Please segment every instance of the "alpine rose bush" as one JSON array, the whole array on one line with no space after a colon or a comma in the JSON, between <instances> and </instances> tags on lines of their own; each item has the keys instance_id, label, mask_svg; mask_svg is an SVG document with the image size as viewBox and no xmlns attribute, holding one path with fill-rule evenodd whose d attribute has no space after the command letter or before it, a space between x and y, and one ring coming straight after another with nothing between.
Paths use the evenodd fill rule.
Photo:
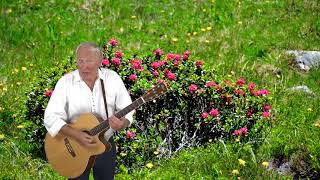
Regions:
<instances>
[{"instance_id":1,"label":"alpine rose bush","mask_svg":"<svg viewBox=\"0 0 320 180\"><path fill-rule=\"evenodd\" d=\"M137 99L156 84L164 82L168 85L168 92L159 98L145 104L136 110L134 123L124 131L116 133L115 138L117 146L118 167L130 169L144 165L148 162L172 155L183 148L199 146L218 139L235 140L241 136L240 142L250 141L254 143L259 143L258 139L262 136L261 130L270 125L270 120L272 116L272 110L269 100L270 94L267 89L259 89L254 83L242 77L238 79L223 79L213 72L205 70L205 63L201 60L192 58L190 51L186 51L181 54L169 52L165 52L159 48L144 55L131 57L127 55L124 51L119 49L119 43L116 39L112 39L103 46L104 56L101 66L116 71L122 78L133 100ZM30 128L30 132L36 132L25 137L34 140L44 139L45 130L42 124L43 112L50 95L46 90L53 89L58 78L57 76L69 72L65 69L72 69L71 63L66 63L68 68L61 69L57 68L39 78L41 83L35 81L34 86L29 93L29 100L27 104L36 104L36 106L29 106L25 116L27 120L36 113L38 119Z\"/></svg>"}]
</instances>

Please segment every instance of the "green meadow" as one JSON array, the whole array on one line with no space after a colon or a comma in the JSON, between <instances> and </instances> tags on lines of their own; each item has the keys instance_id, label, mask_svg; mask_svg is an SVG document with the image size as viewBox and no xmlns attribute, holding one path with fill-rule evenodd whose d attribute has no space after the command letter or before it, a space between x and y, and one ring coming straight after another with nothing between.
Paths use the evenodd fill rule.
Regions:
<instances>
[{"instance_id":1,"label":"green meadow","mask_svg":"<svg viewBox=\"0 0 320 180\"><path fill-rule=\"evenodd\" d=\"M22 114L30 87L40 74L64 60L75 57L74 51L78 44L85 41L95 42L100 45L106 44L111 37L117 39L125 57L141 56L158 48L165 52L180 53L189 50L192 58L203 60L205 69L216 74L219 80L230 79L234 81L242 77L248 82L253 82L259 86L268 89L272 98L272 126L263 131L264 137L258 144L219 140L197 148L182 149L171 158L148 163L129 172L126 167L121 167L115 179L293 179L298 178L320 179L320 68L313 68L308 73L297 69L293 63L293 57L286 54L286 50L320 50L320 2L316 0L254 0L233 0L153 1L149 0L139 1L90 0L84 1L68 0L14 0L1 0L0 7L0 179L61 179L43 159L33 157L28 151L28 142L20 138L21 133L27 134ZM306 85L313 93L288 90L292 87ZM279 172L279 165L290 163L290 172Z\"/></svg>"}]
</instances>

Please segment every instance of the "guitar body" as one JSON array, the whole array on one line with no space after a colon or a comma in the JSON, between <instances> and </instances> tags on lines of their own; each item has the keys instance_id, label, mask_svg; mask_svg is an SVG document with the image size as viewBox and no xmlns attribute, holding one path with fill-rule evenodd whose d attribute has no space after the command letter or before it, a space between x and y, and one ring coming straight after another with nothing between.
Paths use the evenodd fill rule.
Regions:
<instances>
[{"instance_id":1,"label":"guitar body","mask_svg":"<svg viewBox=\"0 0 320 180\"><path fill-rule=\"evenodd\" d=\"M103 131L93 137L97 143L97 146L93 148L87 148L82 146L76 141L69 137L63 135L59 133L54 137L47 133L45 139L45 150L48 161L57 172L64 177L73 178L80 176L85 170L91 168L93 165L95 160L95 156L111 149L111 144L105 141L103 135L105 131ZM98 116L91 113L86 113L77 118L76 122L69 125L76 129L84 131L88 131L98 125L99 125L102 119Z\"/></svg>"}]
</instances>

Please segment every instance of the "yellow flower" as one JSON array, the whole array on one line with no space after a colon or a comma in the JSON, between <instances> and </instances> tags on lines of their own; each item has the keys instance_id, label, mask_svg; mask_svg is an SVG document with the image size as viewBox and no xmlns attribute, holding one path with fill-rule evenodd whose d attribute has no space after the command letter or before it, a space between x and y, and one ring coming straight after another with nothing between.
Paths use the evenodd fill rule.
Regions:
<instances>
[{"instance_id":1,"label":"yellow flower","mask_svg":"<svg viewBox=\"0 0 320 180\"><path fill-rule=\"evenodd\" d=\"M266 168L269 167L269 162L265 162L267 161L263 162L262 161L262 165Z\"/></svg>"},{"instance_id":2,"label":"yellow flower","mask_svg":"<svg viewBox=\"0 0 320 180\"><path fill-rule=\"evenodd\" d=\"M191 33L187 33L188 36L191 36Z\"/></svg>"},{"instance_id":3,"label":"yellow flower","mask_svg":"<svg viewBox=\"0 0 320 180\"><path fill-rule=\"evenodd\" d=\"M152 168L154 165L152 163L148 163L145 165L149 168Z\"/></svg>"},{"instance_id":4,"label":"yellow flower","mask_svg":"<svg viewBox=\"0 0 320 180\"><path fill-rule=\"evenodd\" d=\"M201 28L201 31L205 32L207 30L205 28Z\"/></svg>"},{"instance_id":5,"label":"yellow flower","mask_svg":"<svg viewBox=\"0 0 320 180\"><path fill-rule=\"evenodd\" d=\"M15 117L18 115L14 114L12 116L13 118L17 118Z\"/></svg>"},{"instance_id":6,"label":"yellow flower","mask_svg":"<svg viewBox=\"0 0 320 180\"><path fill-rule=\"evenodd\" d=\"M0 134L0 140L4 139L5 135L4 137L4 134Z\"/></svg>"},{"instance_id":7,"label":"yellow flower","mask_svg":"<svg viewBox=\"0 0 320 180\"><path fill-rule=\"evenodd\" d=\"M172 40L173 42L177 42L179 40L177 38L173 37Z\"/></svg>"},{"instance_id":8,"label":"yellow flower","mask_svg":"<svg viewBox=\"0 0 320 180\"><path fill-rule=\"evenodd\" d=\"M235 175L239 175L239 171L235 169L236 170L232 170L232 174Z\"/></svg>"},{"instance_id":9,"label":"yellow flower","mask_svg":"<svg viewBox=\"0 0 320 180\"><path fill-rule=\"evenodd\" d=\"M158 155L159 153L159 151L157 150L153 152L155 153L153 154Z\"/></svg>"},{"instance_id":10,"label":"yellow flower","mask_svg":"<svg viewBox=\"0 0 320 180\"><path fill-rule=\"evenodd\" d=\"M0 107L0 112L4 110L2 109L4 108Z\"/></svg>"},{"instance_id":11,"label":"yellow flower","mask_svg":"<svg viewBox=\"0 0 320 180\"><path fill-rule=\"evenodd\" d=\"M26 71L28 69L26 67L22 67L22 71Z\"/></svg>"},{"instance_id":12,"label":"yellow flower","mask_svg":"<svg viewBox=\"0 0 320 180\"><path fill-rule=\"evenodd\" d=\"M18 73L19 71L16 67L14 70L15 73Z\"/></svg>"},{"instance_id":13,"label":"yellow flower","mask_svg":"<svg viewBox=\"0 0 320 180\"><path fill-rule=\"evenodd\" d=\"M235 140L236 142L240 142L240 136L238 136Z\"/></svg>"},{"instance_id":14,"label":"yellow flower","mask_svg":"<svg viewBox=\"0 0 320 180\"><path fill-rule=\"evenodd\" d=\"M35 66L31 63L31 64L28 65L31 67Z\"/></svg>"},{"instance_id":15,"label":"yellow flower","mask_svg":"<svg viewBox=\"0 0 320 180\"><path fill-rule=\"evenodd\" d=\"M10 8L6 10L6 13L9 14L12 12L12 9Z\"/></svg>"},{"instance_id":16,"label":"yellow flower","mask_svg":"<svg viewBox=\"0 0 320 180\"><path fill-rule=\"evenodd\" d=\"M320 128L320 119L316 121L314 125L319 128Z\"/></svg>"},{"instance_id":17,"label":"yellow flower","mask_svg":"<svg viewBox=\"0 0 320 180\"><path fill-rule=\"evenodd\" d=\"M137 17L133 15L133 16L130 17L133 19L135 19Z\"/></svg>"},{"instance_id":18,"label":"yellow flower","mask_svg":"<svg viewBox=\"0 0 320 180\"><path fill-rule=\"evenodd\" d=\"M310 112L312 111L312 108L310 108L306 109Z\"/></svg>"},{"instance_id":19,"label":"yellow flower","mask_svg":"<svg viewBox=\"0 0 320 180\"><path fill-rule=\"evenodd\" d=\"M193 32L193 35L197 35L197 32Z\"/></svg>"},{"instance_id":20,"label":"yellow flower","mask_svg":"<svg viewBox=\"0 0 320 180\"><path fill-rule=\"evenodd\" d=\"M238 21L238 24L241 25L242 23L242 21Z\"/></svg>"},{"instance_id":21,"label":"yellow flower","mask_svg":"<svg viewBox=\"0 0 320 180\"><path fill-rule=\"evenodd\" d=\"M25 127L22 125L18 125L17 128L19 129L23 129Z\"/></svg>"},{"instance_id":22,"label":"yellow flower","mask_svg":"<svg viewBox=\"0 0 320 180\"><path fill-rule=\"evenodd\" d=\"M126 153L121 152L120 155L121 156L123 157L126 156Z\"/></svg>"},{"instance_id":23,"label":"yellow flower","mask_svg":"<svg viewBox=\"0 0 320 180\"><path fill-rule=\"evenodd\" d=\"M213 28L211 27L210 27L205 28L209 31Z\"/></svg>"},{"instance_id":24,"label":"yellow flower","mask_svg":"<svg viewBox=\"0 0 320 180\"><path fill-rule=\"evenodd\" d=\"M2 90L6 92L7 90L6 86L5 88L4 86Z\"/></svg>"},{"instance_id":25,"label":"yellow flower","mask_svg":"<svg viewBox=\"0 0 320 180\"><path fill-rule=\"evenodd\" d=\"M20 82L15 83L19 86L20 84L21 86L21 82Z\"/></svg>"},{"instance_id":26,"label":"yellow flower","mask_svg":"<svg viewBox=\"0 0 320 180\"><path fill-rule=\"evenodd\" d=\"M240 165L245 166L245 162L246 163L244 160L240 159L238 159Z\"/></svg>"},{"instance_id":27,"label":"yellow flower","mask_svg":"<svg viewBox=\"0 0 320 180\"><path fill-rule=\"evenodd\" d=\"M205 40L205 43L210 43L210 41L209 40Z\"/></svg>"}]
</instances>

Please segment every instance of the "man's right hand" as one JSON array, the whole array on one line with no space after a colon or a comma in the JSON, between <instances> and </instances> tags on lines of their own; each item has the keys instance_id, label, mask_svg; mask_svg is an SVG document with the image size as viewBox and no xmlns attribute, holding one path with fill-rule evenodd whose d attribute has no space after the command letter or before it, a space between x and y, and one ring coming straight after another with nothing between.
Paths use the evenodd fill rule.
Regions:
<instances>
[{"instance_id":1,"label":"man's right hand","mask_svg":"<svg viewBox=\"0 0 320 180\"><path fill-rule=\"evenodd\" d=\"M93 136L91 136L85 132L83 132L73 128L67 124L63 126L60 131L61 133L74 139L81 145L85 147L90 148L95 147L97 143L96 142Z\"/></svg>"},{"instance_id":2,"label":"man's right hand","mask_svg":"<svg viewBox=\"0 0 320 180\"><path fill-rule=\"evenodd\" d=\"M79 143L80 144L84 146L85 147L91 148L96 146L96 142L93 136L91 136L85 132L79 131L78 135L75 138Z\"/></svg>"}]
</instances>

